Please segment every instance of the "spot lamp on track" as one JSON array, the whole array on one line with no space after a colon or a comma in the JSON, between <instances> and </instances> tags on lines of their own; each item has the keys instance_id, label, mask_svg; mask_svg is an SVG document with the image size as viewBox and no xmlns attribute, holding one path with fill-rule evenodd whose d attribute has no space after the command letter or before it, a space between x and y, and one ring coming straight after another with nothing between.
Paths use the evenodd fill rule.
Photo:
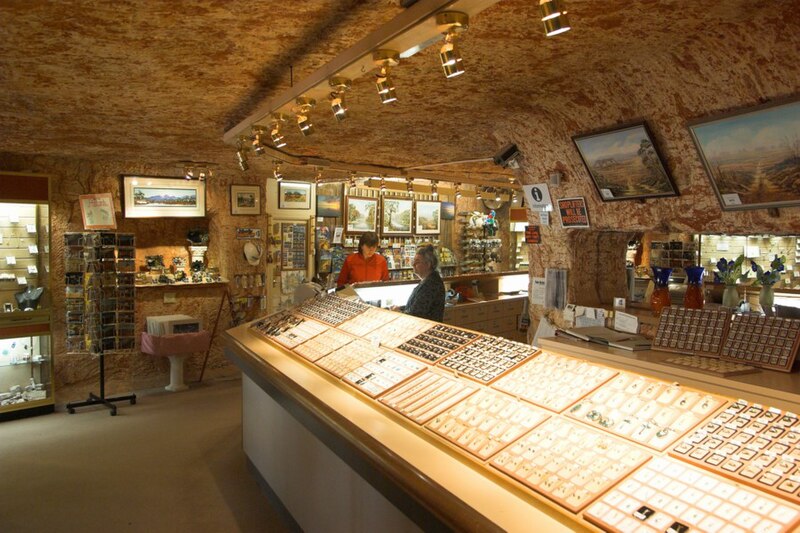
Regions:
<instances>
[{"instance_id":1,"label":"spot lamp on track","mask_svg":"<svg viewBox=\"0 0 800 533\"><path fill-rule=\"evenodd\" d=\"M335 118L339 122L343 121L347 115L347 109L345 99L345 92L351 88L351 80L347 78L336 76L329 79L329 84L333 91L331 94L331 109Z\"/></svg>"},{"instance_id":2,"label":"spot lamp on track","mask_svg":"<svg viewBox=\"0 0 800 533\"><path fill-rule=\"evenodd\" d=\"M571 27L568 20L566 11L561 0L541 0L539 5L546 36L551 37L569 31Z\"/></svg>"},{"instance_id":3,"label":"spot lamp on track","mask_svg":"<svg viewBox=\"0 0 800 533\"><path fill-rule=\"evenodd\" d=\"M309 114L316 104L316 100L312 98L301 96L296 99L297 106L295 110L298 126L303 136L311 135L314 131L313 125L309 118Z\"/></svg>"},{"instance_id":4,"label":"spot lamp on track","mask_svg":"<svg viewBox=\"0 0 800 533\"><path fill-rule=\"evenodd\" d=\"M381 103L386 104L397 101L397 98L394 84L390 77L389 72L390 68L399 65L400 57L398 51L381 49L373 52L373 61L380 69L379 73L376 79L376 86Z\"/></svg>"},{"instance_id":5,"label":"spot lamp on track","mask_svg":"<svg viewBox=\"0 0 800 533\"><path fill-rule=\"evenodd\" d=\"M439 194L438 193L438 183L436 180L432 180L431 183L431 194L434 200L438 199Z\"/></svg>"},{"instance_id":6,"label":"spot lamp on track","mask_svg":"<svg viewBox=\"0 0 800 533\"><path fill-rule=\"evenodd\" d=\"M407 184L407 191L409 194L413 194L414 190L413 182L413 178L407 178L406 182Z\"/></svg>"},{"instance_id":7,"label":"spot lamp on track","mask_svg":"<svg viewBox=\"0 0 800 533\"><path fill-rule=\"evenodd\" d=\"M281 172L280 171L280 161L275 160L274 162L273 160L273 177L275 178L277 182L281 182L283 180L283 176Z\"/></svg>"},{"instance_id":8,"label":"spot lamp on track","mask_svg":"<svg viewBox=\"0 0 800 533\"><path fill-rule=\"evenodd\" d=\"M287 121L286 116L281 113L273 113L271 116L271 130L270 134L274 148L280 148L286 146L285 138L281 131L281 125Z\"/></svg>"},{"instance_id":9,"label":"spot lamp on track","mask_svg":"<svg viewBox=\"0 0 800 533\"><path fill-rule=\"evenodd\" d=\"M238 139L237 145L237 150L236 154L238 166L243 172L249 170L249 165L245 145L247 138L243 136Z\"/></svg>"},{"instance_id":10,"label":"spot lamp on track","mask_svg":"<svg viewBox=\"0 0 800 533\"><path fill-rule=\"evenodd\" d=\"M476 189L476 199L478 200L482 200L482 194L481 189L482 188L478 187Z\"/></svg>"},{"instance_id":11,"label":"spot lamp on track","mask_svg":"<svg viewBox=\"0 0 800 533\"><path fill-rule=\"evenodd\" d=\"M455 198L457 199L461 198L462 194L460 189L461 185L460 183L456 183L455 186Z\"/></svg>"},{"instance_id":12,"label":"spot lamp on track","mask_svg":"<svg viewBox=\"0 0 800 533\"><path fill-rule=\"evenodd\" d=\"M456 44L456 38L458 34L468 29L469 23L469 18L466 13L451 11L445 11L436 14L436 23L438 28L445 36L445 43L440 49L440 62L445 75L448 79L456 77L464 73L462 58L459 50Z\"/></svg>"},{"instance_id":13,"label":"spot lamp on track","mask_svg":"<svg viewBox=\"0 0 800 533\"><path fill-rule=\"evenodd\" d=\"M252 133L252 151L257 155L263 155L265 152L264 138L265 140L267 133L267 128L261 126L255 125L251 127Z\"/></svg>"}]
</instances>

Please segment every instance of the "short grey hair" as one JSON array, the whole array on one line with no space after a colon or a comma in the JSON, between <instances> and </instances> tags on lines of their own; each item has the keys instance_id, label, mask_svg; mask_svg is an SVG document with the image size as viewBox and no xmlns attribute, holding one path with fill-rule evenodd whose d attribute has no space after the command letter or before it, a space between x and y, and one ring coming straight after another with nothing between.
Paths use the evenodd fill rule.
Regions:
<instances>
[{"instance_id":1,"label":"short grey hair","mask_svg":"<svg viewBox=\"0 0 800 533\"><path fill-rule=\"evenodd\" d=\"M437 254L433 245L427 244L418 247L416 252L419 257L429 265L432 271L438 269L439 259Z\"/></svg>"}]
</instances>

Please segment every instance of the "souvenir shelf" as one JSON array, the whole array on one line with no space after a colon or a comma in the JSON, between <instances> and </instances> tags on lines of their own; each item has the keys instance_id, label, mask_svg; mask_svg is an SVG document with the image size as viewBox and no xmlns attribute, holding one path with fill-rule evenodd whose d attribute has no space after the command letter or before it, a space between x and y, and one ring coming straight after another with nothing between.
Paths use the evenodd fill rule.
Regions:
<instances>
[{"instance_id":1,"label":"souvenir shelf","mask_svg":"<svg viewBox=\"0 0 800 533\"><path fill-rule=\"evenodd\" d=\"M100 371L100 395L90 393L87 401L67 403L68 412L72 414L77 407L102 404L109 408L112 416L116 415L116 406L111 402L126 401L135 404L135 395L106 399L104 389L104 356L119 351L132 350L135 346L135 238L133 234L108 232L84 232L80 233L64 233L66 312L67 333L66 342L67 352L88 352L99 357Z\"/></svg>"},{"instance_id":2,"label":"souvenir shelf","mask_svg":"<svg viewBox=\"0 0 800 533\"><path fill-rule=\"evenodd\" d=\"M494 270L492 264L499 264L501 259L501 249L502 243L500 238L496 236L489 236L485 226L471 224L469 219L458 220L462 226L461 239L462 260L460 264L460 273L464 274L480 272L489 272Z\"/></svg>"},{"instance_id":3,"label":"souvenir shelf","mask_svg":"<svg viewBox=\"0 0 800 533\"><path fill-rule=\"evenodd\" d=\"M0 298L3 312L0 316L0 420L18 418L54 411L50 305L51 301L49 274L50 229L49 180L47 176L17 173L0 173Z\"/></svg>"}]
</instances>

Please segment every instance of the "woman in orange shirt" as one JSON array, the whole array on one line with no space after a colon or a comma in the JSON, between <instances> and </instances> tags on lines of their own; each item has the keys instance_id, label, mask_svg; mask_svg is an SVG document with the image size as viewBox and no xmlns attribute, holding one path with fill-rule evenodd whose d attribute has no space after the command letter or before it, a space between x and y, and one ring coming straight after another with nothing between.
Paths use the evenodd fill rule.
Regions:
<instances>
[{"instance_id":1,"label":"woman in orange shirt","mask_svg":"<svg viewBox=\"0 0 800 533\"><path fill-rule=\"evenodd\" d=\"M387 260L381 255L377 253L378 243L378 235L373 232L366 232L359 238L358 251L349 255L345 260L337 281L338 286L360 282L379 281L385 281L389 279Z\"/></svg>"}]
</instances>

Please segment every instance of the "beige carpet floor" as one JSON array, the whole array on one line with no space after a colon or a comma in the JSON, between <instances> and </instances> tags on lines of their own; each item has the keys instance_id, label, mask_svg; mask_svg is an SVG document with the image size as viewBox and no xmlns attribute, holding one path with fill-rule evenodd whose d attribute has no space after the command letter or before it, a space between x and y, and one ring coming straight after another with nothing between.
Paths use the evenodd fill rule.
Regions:
<instances>
[{"instance_id":1,"label":"beige carpet floor","mask_svg":"<svg viewBox=\"0 0 800 533\"><path fill-rule=\"evenodd\" d=\"M120 401L117 416L111 417L104 407L81 408L71 416L61 409L54 414L0 423L0 529L3 533L20 532L254 532L287 530L248 470L241 440L241 380L231 379L196 385L184 392L147 391L140 393L136 406Z\"/></svg>"}]
</instances>

